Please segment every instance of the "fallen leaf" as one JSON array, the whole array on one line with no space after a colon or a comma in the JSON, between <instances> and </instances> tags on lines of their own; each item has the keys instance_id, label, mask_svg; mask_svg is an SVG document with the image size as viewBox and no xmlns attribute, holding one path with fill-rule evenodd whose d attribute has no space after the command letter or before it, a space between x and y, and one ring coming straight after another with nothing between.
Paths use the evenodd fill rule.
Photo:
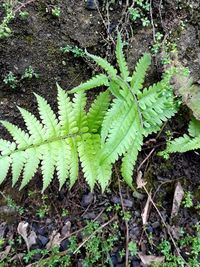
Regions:
<instances>
[{"instance_id":1,"label":"fallen leaf","mask_svg":"<svg viewBox=\"0 0 200 267\"><path fill-rule=\"evenodd\" d=\"M69 221L67 221L62 228L61 233L61 237L64 238L68 237L70 235L71 227L71 222Z\"/></svg>"},{"instance_id":2,"label":"fallen leaf","mask_svg":"<svg viewBox=\"0 0 200 267\"><path fill-rule=\"evenodd\" d=\"M179 210L184 194L183 188L182 187L179 181L176 185L175 191L174 193L173 202L171 214L171 219L175 217L176 216L177 216Z\"/></svg>"},{"instance_id":3,"label":"fallen leaf","mask_svg":"<svg viewBox=\"0 0 200 267\"><path fill-rule=\"evenodd\" d=\"M69 237L71 229L71 222L69 221L67 221L64 226L63 226L61 230L61 234L59 233L55 230L53 230L52 235L51 233L50 239L46 246L46 247L48 250L55 246L58 246L59 247L62 241L67 238Z\"/></svg>"},{"instance_id":4,"label":"fallen leaf","mask_svg":"<svg viewBox=\"0 0 200 267\"><path fill-rule=\"evenodd\" d=\"M146 183L142 178L143 174L142 171L139 171L137 176L136 179L137 188L139 189L142 188L146 185Z\"/></svg>"},{"instance_id":5,"label":"fallen leaf","mask_svg":"<svg viewBox=\"0 0 200 267\"><path fill-rule=\"evenodd\" d=\"M61 242L61 238L59 237L62 235L55 230L53 230L52 235L51 233L50 239L46 246L46 247L49 251L52 247L57 246L59 247Z\"/></svg>"},{"instance_id":6,"label":"fallen leaf","mask_svg":"<svg viewBox=\"0 0 200 267\"><path fill-rule=\"evenodd\" d=\"M0 261L3 261L4 257L5 259L9 253L11 249L11 245L7 245L9 246L6 246L4 251L0 252Z\"/></svg>"},{"instance_id":7,"label":"fallen leaf","mask_svg":"<svg viewBox=\"0 0 200 267\"><path fill-rule=\"evenodd\" d=\"M31 246L34 244L36 244L36 239L37 237L34 231L31 231L30 235L29 236L27 230L29 225L28 222L21 222L18 224L17 231L19 235L21 235L25 242L28 250L29 251Z\"/></svg>"},{"instance_id":8,"label":"fallen leaf","mask_svg":"<svg viewBox=\"0 0 200 267\"><path fill-rule=\"evenodd\" d=\"M33 231L31 231L29 236L28 237L28 241L29 247L30 247L35 244L37 243L37 236L35 232Z\"/></svg>"},{"instance_id":9,"label":"fallen leaf","mask_svg":"<svg viewBox=\"0 0 200 267\"><path fill-rule=\"evenodd\" d=\"M165 257L163 256L147 255L141 254L143 253L138 253L138 255L140 258L142 262L145 266L149 266L153 263L162 263L164 261Z\"/></svg>"}]
</instances>

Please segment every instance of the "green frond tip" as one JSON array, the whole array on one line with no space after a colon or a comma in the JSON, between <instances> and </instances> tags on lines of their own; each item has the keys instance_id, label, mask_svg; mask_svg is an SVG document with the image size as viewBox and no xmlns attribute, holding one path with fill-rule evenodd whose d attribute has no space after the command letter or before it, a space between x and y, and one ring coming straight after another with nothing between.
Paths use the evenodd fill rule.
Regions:
<instances>
[{"instance_id":1,"label":"green frond tip","mask_svg":"<svg viewBox=\"0 0 200 267\"><path fill-rule=\"evenodd\" d=\"M117 74L117 70L105 59L102 58L98 56L93 55L87 52L86 55L94 60L101 68L105 70L110 78L115 79Z\"/></svg>"},{"instance_id":2,"label":"green frond tip","mask_svg":"<svg viewBox=\"0 0 200 267\"><path fill-rule=\"evenodd\" d=\"M78 86L69 91L69 93L73 93L82 92L98 87L103 86L107 86L109 85L108 78L107 76L103 74L98 74L100 75L97 75L92 78L86 82L81 84Z\"/></svg>"},{"instance_id":3,"label":"green frond tip","mask_svg":"<svg viewBox=\"0 0 200 267\"><path fill-rule=\"evenodd\" d=\"M144 79L145 81L145 76L149 66L150 66L151 62L151 55L149 53L145 53L139 60L136 65L135 71L133 73L131 81L131 88L132 92L138 94L143 87Z\"/></svg>"},{"instance_id":4,"label":"green frond tip","mask_svg":"<svg viewBox=\"0 0 200 267\"><path fill-rule=\"evenodd\" d=\"M124 81L127 81L129 76L128 66L127 65L125 57L123 53L123 45L120 33L118 32L117 42L116 49L116 56L118 64L120 71L121 76Z\"/></svg>"}]
</instances>

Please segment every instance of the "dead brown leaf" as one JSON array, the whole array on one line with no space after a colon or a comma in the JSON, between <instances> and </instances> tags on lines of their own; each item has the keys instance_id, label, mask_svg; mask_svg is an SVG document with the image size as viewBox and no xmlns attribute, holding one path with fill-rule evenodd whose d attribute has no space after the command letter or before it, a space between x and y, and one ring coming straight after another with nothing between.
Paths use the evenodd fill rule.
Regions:
<instances>
[{"instance_id":1,"label":"dead brown leaf","mask_svg":"<svg viewBox=\"0 0 200 267\"><path fill-rule=\"evenodd\" d=\"M136 179L137 188L139 189L142 188L146 185L146 182L142 179L143 175L142 171L139 171L137 176Z\"/></svg>"},{"instance_id":2,"label":"dead brown leaf","mask_svg":"<svg viewBox=\"0 0 200 267\"><path fill-rule=\"evenodd\" d=\"M28 226L29 226L28 222L25 222L23 221L19 223L17 229L18 234L21 235L25 242L28 250L30 250L30 247L34 244L36 244L36 239L37 237L34 231L31 231L30 235L28 235Z\"/></svg>"},{"instance_id":3,"label":"dead brown leaf","mask_svg":"<svg viewBox=\"0 0 200 267\"><path fill-rule=\"evenodd\" d=\"M149 266L153 263L162 263L164 261L165 257L163 256L147 255L141 254L143 253L138 253L138 255L140 258L142 262L145 266Z\"/></svg>"},{"instance_id":4,"label":"dead brown leaf","mask_svg":"<svg viewBox=\"0 0 200 267\"><path fill-rule=\"evenodd\" d=\"M175 191L174 194L172 209L171 214L171 219L175 217L176 216L177 216L179 210L184 194L183 188L182 187L179 181L176 185Z\"/></svg>"}]
</instances>

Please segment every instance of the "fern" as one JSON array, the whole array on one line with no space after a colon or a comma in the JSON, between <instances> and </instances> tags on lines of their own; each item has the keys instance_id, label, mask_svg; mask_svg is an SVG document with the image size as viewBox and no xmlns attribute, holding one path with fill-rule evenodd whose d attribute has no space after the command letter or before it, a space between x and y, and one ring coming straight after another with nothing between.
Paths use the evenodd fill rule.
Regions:
<instances>
[{"instance_id":1,"label":"fern","mask_svg":"<svg viewBox=\"0 0 200 267\"><path fill-rule=\"evenodd\" d=\"M20 189L27 185L36 172L41 162L41 167L43 179L43 191L47 188L53 178L55 170L59 179L60 189L68 178L71 188L78 177L79 163L78 157L80 159L85 177L91 189L93 189L97 176L97 168L94 162L98 162L95 158L101 146L100 135L101 122L108 107L110 99L108 92L101 93L92 105L87 115L85 111L86 98L85 93L80 93L76 94L72 103L66 92L58 86L58 119L46 100L40 96L36 95L40 118L40 122L35 116L23 109L19 108L27 128L27 132L10 123L5 121L0 121L9 132L13 138L13 143L0 138L0 149L1 153L0 160L0 182L3 182L10 168L12 169L12 183L14 186L22 173L22 180ZM102 109L101 101L104 101Z\"/></svg>"},{"instance_id":2,"label":"fern","mask_svg":"<svg viewBox=\"0 0 200 267\"><path fill-rule=\"evenodd\" d=\"M126 183L132 187L132 176L138 153L141 149L144 137L159 130L163 123L173 116L176 111L176 107L171 87L169 81L169 75L165 74L160 82L147 88L143 88L146 73L151 61L150 54L144 54L137 64L134 73L130 75L123 52L122 37L118 34L116 50L116 55L119 71L103 58L86 53L105 71L105 74L99 74L71 90L70 92L75 94L72 102L67 93L58 86L58 118L45 99L40 96L36 95L40 120L26 110L19 108L27 128L26 132L9 122L2 121L3 126L8 130L14 141L0 140L0 182L4 181L10 168L12 173L12 182L14 186L22 175L21 189L32 179L40 165L43 179L43 191L48 187L56 172L60 189L67 181L71 189L77 179L79 171L79 161L80 161L84 176L92 191L96 183L100 184L103 192L108 185L112 174L112 165L122 156L121 173ZM104 85L108 90L99 94L87 113L85 109L87 100L85 91L95 88ZM197 131L190 127L190 131L194 136ZM109 93L113 95L112 100Z\"/></svg>"},{"instance_id":3,"label":"fern","mask_svg":"<svg viewBox=\"0 0 200 267\"><path fill-rule=\"evenodd\" d=\"M169 80L169 75L166 73L161 81L148 88L143 88L146 72L151 62L151 58L149 54L144 54L137 64L134 72L130 77L127 65L122 49L123 47L120 35L118 35L116 50L116 56L119 67L119 75L116 68L112 66L104 59L88 54L99 66L103 68L107 75L108 82L107 87L114 97L110 107L106 113L102 123L101 136L101 147L98 153L99 163L99 179L101 182L103 172L106 168L106 173L104 179L104 183L108 184L110 177L110 172L113 163L115 163L122 155L122 163L121 172L124 179L130 187L132 184L132 178L133 168L137 158L138 153L141 149L143 138L148 135L159 130L162 124L174 115L176 111L176 107L172 89ZM80 88L72 89L72 92L78 92L83 90Z\"/></svg>"},{"instance_id":4,"label":"fern","mask_svg":"<svg viewBox=\"0 0 200 267\"><path fill-rule=\"evenodd\" d=\"M169 142L168 143L166 149L162 152L158 153L165 158L168 158L170 153L177 153L175 152L183 153L192 150L200 149L200 121L194 118L190 121L189 126L189 130L188 128L189 135L185 134L181 137L175 139Z\"/></svg>"}]
</instances>

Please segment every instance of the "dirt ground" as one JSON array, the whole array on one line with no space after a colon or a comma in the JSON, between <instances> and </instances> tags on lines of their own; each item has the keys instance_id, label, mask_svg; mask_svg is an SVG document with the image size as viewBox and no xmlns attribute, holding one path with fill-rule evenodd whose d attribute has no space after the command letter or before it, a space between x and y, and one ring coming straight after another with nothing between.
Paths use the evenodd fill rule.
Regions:
<instances>
[{"instance_id":1,"label":"dirt ground","mask_svg":"<svg viewBox=\"0 0 200 267\"><path fill-rule=\"evenodd\" d=\"M200 1L174 0L152 1L152 14L153 20L149 26L144 28L140 22L133 23L126 17L127 10L126 1L110 1L108 11L105 7L105 1L100 2L99 10L87 10L85 1L81 0L74 1L68 0L37 0L24 7L29 13L27 20L22 20L17 13L11 24L12 34L9 38L0 40L0 118L24 126L17 107L18 105L36 113L36 101L33 95L34 92L46 98L56 112L56 83L60 84L63 89L68 90L86 80L96 71L95 66L85 58L74 57L72 53L63 54L59 48L67 45L76 46L107 58L114 64L114 45L112 40L116 41L116 30L120 29L127 43L126 54L130 69L133 69L136 62L143 53L150 50L153 43L153 37L152 25L172 42L176 42L181 63L189 67L195 83L200 83ZM170 130L177 137L186 131L190 112L185 108L174 118L168 122L159 137L155 141L155 136L148 137L139 156L136 168L148 157L141 168L147 184L147 189L151 193L160 213L152 206L149 211L147 227L143 228L141 214L145 206L148 196L142 189L137 196L121 182L120 189L118 181L118 167L113 173L113 179L107 192L102 195L98 188L91 194L80 172L80 178L70 192L65 186L59 193L57 181L53 181L50 187L46 191L47 199L41 196L41 175L39 170L35 177L25 189L18 193L18 185L11 189L11 182L9 177L0 187L3 193L0 197L0 236L6 240L12 236L13 240L17 238L17 227L19 222L27 221L36 234L49 239L53 230L61 230L66 221L70 221L72 233L85 226L85 220L93 220L100 215L99 220L102 225L116 214L106 209L117 204L121 205L121 198L124 202L125 209L132 215L128 222L129 240L137 241L138 250L145 254L160 256L157 246L163 238L169 238L167 229L163 223L160 214L167 225L176 229L182 227L189 233L194 233L193 226L199 223L199 210L192 208L188 209L180 208L175 220L170 220L174 193L177 182L181 182L184 192L192 191L194 206L200 202L200 157L198 151L172 155L168 161L163 159L156 154L165 146L166 131ZM119 257L117 253L126 246L126 226L124 221L119 215L116 220L119 225L120 234L111 258L112 264L106 266L125 266L125 256ZM20 79L26 68L31 65L38 74L38 78L20 81L15 89L11 88L2 81L10 70ZM149 71L148 82L156 81L160 77L162 70L158 56L154 57L154 67ZM15 209L8 207L4 196L11 196L17 205L27 211L21 215ZM83 266L81 259L86 258L85 251L81 249L81 254L74 256L72 266ZM134 267L144 266L138 256L130 256L130 264ZM61 7L61 15L57 18L52 17L51 10L54 5ZM23 241L18 247L15 254L25 253L26 246ZM47 211L41 219L37 212L42 206L44 210L48 206ZM8 133L0 126L1 138L9 138ZM45 245L38 241L34 248L44 248ZM0 20L5 16L0 5ZM22 261L18 261L17 266L26 266ZM68 210L67 214L62 215L63 210ZM91 99L96 92L90 92ZM96 266L104 266L100 261ZM152 242L149 241L149 233L152 237ZM147 155L154 149L150 156ZM110 234L108 229L106 235Z\"/></svg>"}]
</instances>

